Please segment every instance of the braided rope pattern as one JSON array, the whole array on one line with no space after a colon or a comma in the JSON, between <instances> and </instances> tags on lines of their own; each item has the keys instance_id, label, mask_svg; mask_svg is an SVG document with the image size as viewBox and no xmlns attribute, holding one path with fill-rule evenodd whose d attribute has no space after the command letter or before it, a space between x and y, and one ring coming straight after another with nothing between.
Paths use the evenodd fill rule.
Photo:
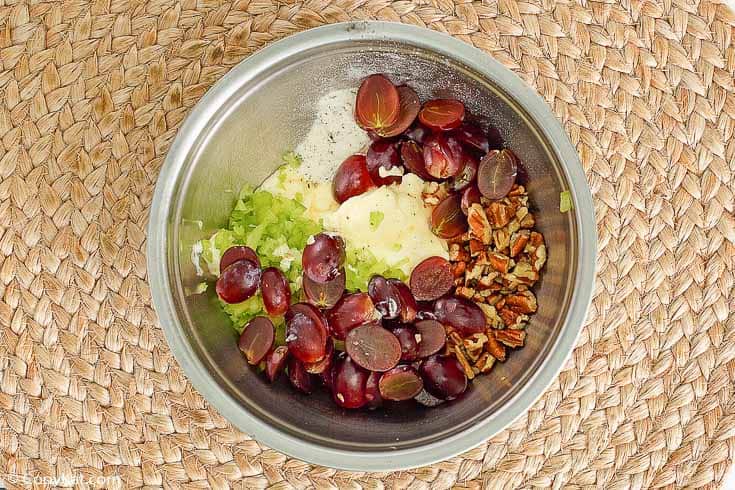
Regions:
<instances>
[{"instance_id":1,"label":"braided rope pattern","mask_svg":"<svg viewBox=\"0 0 735 490\"><path fill-rule=\"evenodd\" d=\"M110 487L171 486L193 488L477 488L716 488L735 456L735 260L735 84L735 13L710 0L625 1L506 0L466 1L310 0L304 3L262 0L71 0L52 2L0 1L0 408L0 472L58 477L120 475ZM483 445L456 458L424 468L396 473L350 473L309 465L265 448L233 428L191 388L169 351L152 309L145 265L145 225L157 172L183 118L208 88L238 62L271 41L307 28L353 18L401 21L447 32L491 54L533 86L556 112L582 159L595 199L599 235L598 280L587 325L572 358L544 396L513 425Z\"/></svg>"}]
</instances>

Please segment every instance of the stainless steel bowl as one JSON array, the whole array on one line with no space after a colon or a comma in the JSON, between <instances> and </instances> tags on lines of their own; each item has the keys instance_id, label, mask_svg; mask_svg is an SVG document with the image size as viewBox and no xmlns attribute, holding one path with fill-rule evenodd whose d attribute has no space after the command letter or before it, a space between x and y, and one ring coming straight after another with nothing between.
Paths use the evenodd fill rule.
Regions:
<instances>
[{"instance_id":1,"label":"stainless steel bowl","mask_svg":"<svg viewBox=\"0 0 735 490\"><path fill-rule=\"evenodd\" d=\"M170 347L194 386L227 419L262 443L300 459L328 466L359 470L391 470L428 464L463 452L496 434L531 406L557 374L573 348L592 296L596 237L592 198L578 157L556 118L539 96L501 64L463 42L429 30L393 23L359 22L332 25L297 34L263 49L234 68L203 97L182 126L161 170L151 211L148 244L148 267L154 303ZM271 386L249 368L236 346L236 335L212 296L188 293L198 281L190 260L191 245L226 223L238 190L245 183L258 184L279 165L281 154L295 147L314 119L316 99L331 89L357 86L363 77L376 72L388 73L394 81L408 81L423 96L452 96L467 102L471 113L499 128L508 145L520 156L528 172L528 185L538 224L548 243L548 265L536 290L540 310L530 323L527 345L486 376L478 377L462 399L429 410L413 403L376 411L345 411L335 406L326 394L306 396L294 392L284 381ZM559 212L559 192L569 189L576 207L570 213Z\"/></svg>"}]
</instances>

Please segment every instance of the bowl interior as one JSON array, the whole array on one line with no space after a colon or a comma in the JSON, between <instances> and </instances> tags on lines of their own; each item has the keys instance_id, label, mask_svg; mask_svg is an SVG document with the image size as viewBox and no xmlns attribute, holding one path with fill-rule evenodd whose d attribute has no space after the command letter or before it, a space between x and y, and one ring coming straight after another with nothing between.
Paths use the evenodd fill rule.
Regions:
<instances>
[{"instance_id":1,"label":"bowl interior","mask_svg":"<svg viewBox=\"0 0 735 490\"><path fill-rule=\"evenodd\" d=\"M577 230L572 215L559 213L559 193L568 187L560 165L528 113L489 80L454 61L424 48L404 44L350 41L307 50L273 66L256 80L242 84L235 96L226 101L197 140L178 186L167 233L171 253L168 265L181 327L211 375L249 414L290 435L328 447L354 451L372 451L409 448L440 440L493 416L509 400L527 385L559 334L574 287ZM506 142L522 159L538 228L544 234L548 248L548 262L542 279L535 288L540 309L529 325L526 347L513 353L489 375L476 378L464 398L429 410L413 403L404 403L376 411L346 411L337 407L323 391L307 397L293 391L284 379L272 386L248 366L236 346L236 335L212 294L187 294L199 280L189 259L192 244L225 224L242 184L258 184L278 166L283 153L294 148L310 127L318 98L329 90L357 86L362 78L377 71L388 74L396 83L407 82L423 97L455 97L464 101L474 119L498 128Z\"/></svg>"}]
</instances>

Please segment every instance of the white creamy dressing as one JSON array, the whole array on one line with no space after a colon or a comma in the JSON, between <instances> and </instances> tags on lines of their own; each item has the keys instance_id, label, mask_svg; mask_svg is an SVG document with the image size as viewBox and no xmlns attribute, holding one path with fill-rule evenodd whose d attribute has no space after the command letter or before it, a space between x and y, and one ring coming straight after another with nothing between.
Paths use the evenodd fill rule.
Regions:
<instances>
[{"instance_id":1,"label":"white creamy dressing","mask_svg":"<svg viewBox=\"0 0 735 490\"><path fill-rule=\"evenodd\" d=\"M448 258L446 242L433 234L430 229L431 210L424 205L421 195L424 182L414 174L403 174L403 169L378 169L382 178L390 175L403 176L400 183L380 187L349 199L340 205L335 200L332 193L332 179L339 165L350 155L363 151L369 143L368 135L354 121L353 111L356 90L348 89L329 93L319 100L317 117L302 143L294 151L303 159L300 167L283 166L263 182L260 189L301 202L306 208L306 216L315 221L322 220L325 229L341 235L349 246L366 248L377 258L392 266L396 264L407 274L424 258L435 255ZM371 215L383 217L377 226L371 226ZM293 253L284 254L284 261L295 259Z\"/></svg>"}]
</instances>

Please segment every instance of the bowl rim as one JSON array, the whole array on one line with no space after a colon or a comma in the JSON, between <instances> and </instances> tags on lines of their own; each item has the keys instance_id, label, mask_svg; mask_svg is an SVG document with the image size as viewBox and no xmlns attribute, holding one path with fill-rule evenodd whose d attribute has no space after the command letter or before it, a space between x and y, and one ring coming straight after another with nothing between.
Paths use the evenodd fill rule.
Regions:
<instances>
[{"instance_id":1,"label":"bowl rim","mask_svg":"<svg viewBox=\"0 0 735 490\"><path fill-rule=\"evenodd\" d=\"M148 275L153 305L170 348L191 383L220 414L259 442L293 457L324 466L359 471L386 471L412 468L437 462L457 455L482 443L508 426L527 411L542 395L558 374L571 354L583 326L594 288L597 236L593 199L578 155L557 118L541 97L519 77L486 53L446 34L415 26L390 22L359 21L331 24L300 32L269 45L239 63L209 89L192 110L177 133L159 174L151 206L148 228L147 257ZM355 40L401 42L422 47L438 52L475 70L494 83L525 109L546 138L549 149L556 154L566 178L574 205L573 212L578 231L577 240L578 251L575 278L577 286L572 294L566 318L548 355L523 387L491 417L452 436L425 445L399 450L361 452L330 448L297 438L252 416L219 384L214 383L204 364L196 354L179 323L167 268L168 258L167 229L181 170L195 146L197 138L219 107L235 94L244 81L255 78L269 67L299 52L323 45Z\"/></svg>"}]
</instances>

